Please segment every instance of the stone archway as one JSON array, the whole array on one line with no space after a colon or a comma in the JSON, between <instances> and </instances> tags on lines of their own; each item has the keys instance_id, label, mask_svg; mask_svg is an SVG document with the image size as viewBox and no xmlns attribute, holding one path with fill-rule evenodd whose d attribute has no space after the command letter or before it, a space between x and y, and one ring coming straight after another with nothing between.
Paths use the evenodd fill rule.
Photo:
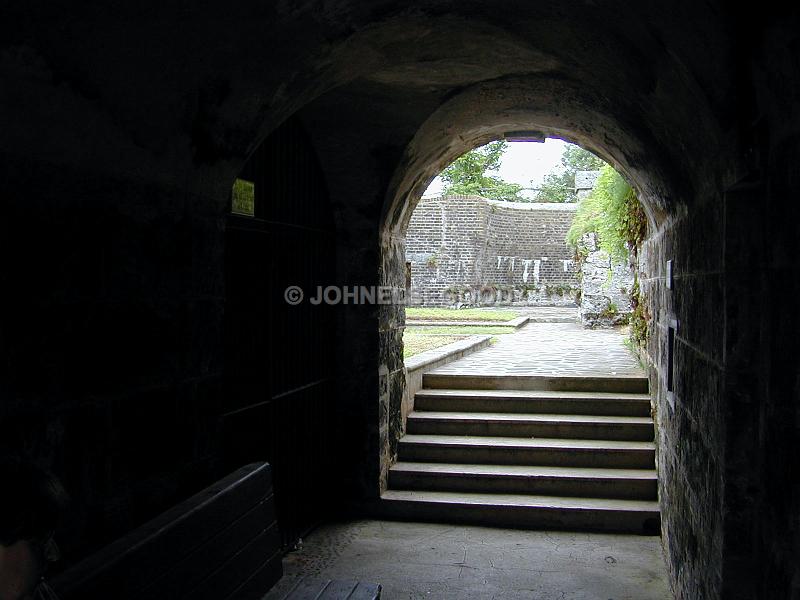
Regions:
<instances>
[{"instance_id":1,"label":"stone archway","mask_svg":"<svg viewBox=\"0 0 800 600\"><path fill-rule=\"evenodd\" d=\"M213 478L220 459L216 422L233 407L219 390L221 325L225 311L223 222L231 183L254 148L292 114L301 120L320 159L335 211L337 260L333 283L375 285L398 274L403 217L429 178L456 155L511 128L566 135L620 167L641 192L656 228L642 253L658 328L650 349L659 370L668 361L666 323L677 320L674 407L662 400L661 453L666 545L673 588L684 597L738 595L784 597L797 590L797 529L785 531L799 504L783 459L796 448L796 264L798 161L800 153L798 15L710 2L616 4L508 1L501 10L487 2L333 0L323 3L204 3L190 8L168 1L155 10L41 4L11 9L0 57L4 207L2 244L4 295L3 349L4 443L24 447L65 476L77 505L70 542L73 557L119 534ZM382 356L403 321L400 309L346 306L337 314L337 383L332 393L341 416L337 479L350 500L376 497L388 418L375 398L377 388L396 386L397 356ZM160 424L142 453L139 423L151 417ZM673 260L675 288L665 287L665 261ZM653 385L665 394L661 370Z\"/></svg>"},{"instance_id":2,"label":"stone archway","mask_svg":"<svg viewBox=\"0 0 800 600\"><path fill-rule=\"evenodd\" d=\"M582 144L623 172L637 188L647 213L652 235L656 236L671 210L675 210L674 193L669 193L671 166L658 163L658 148L648 154L647 145L653 140L616 122L613 106L606 102L602 110L587 104L586 91L572 81L555 81L537 76L512 78L482 83L466 90L443 105L426 120L406 148L403 158L393 175L386 198L381 229L381 285L402 287L405 276L405 232L415 205L430 181L448 164L472 148L524 130L534 137L558 137ZM392 373L381 364L381 403L387 419L381 426L386 436L382 452L381 476L382 486L403 422L398 418L402 388L402 360L399 369ZM389 319L380 323L381 343L380 356L398 356L403 323L397 314L384 313Z\"/></svg>"},{"instance_id":3,"label":"stone archway","mask_svg":"<svg viewBox=\"0 0 800 600\"><path fill-rule=\"evenodd\" d=\"M636 187L650 223L650 235L644 244L640 277L650 313L655 316L648 352L652 363L650 371L651 387L654 393L657 424L665 424L659 434L658 469L667 474L659 492L663 502L686 492L680 479L674 477L680 461L677 449L680 443L674 436L674 389L668 389L667 354L675 350L666 348L667 331L675 319L675 302L664 287L665 255L670 257L686 232L687 198L694 197L693 183L680 175L684 166L676 163L666 150L663 140L657 140L647 128L640 128L622 118L609 99L594 96L575 81L537 77L512 77L471 86L441 106L417 129L392 177L385 200L380 233L381 253L380 284L397 287L403 285L405 230L414 207L429 182L442 168L469 149L503 137L506 133L524 131L535 137L555 136L579 143L614 165ZM401 360L391 359L379 365L381 420L381 487L385 484L387 470L396 452L396 443L402 433L403 372ZM399 356L403 322L400 310L384 311L379 324L381 358ZM682 539L685 534L686 507L665 506L664 535L667 540ZM722 482L717 478L704 502L711 513L719 510L717 491ZM721 204L721 197L714 194L708 202ZM721 527L720 512L715 513L715 527Z\"/></svg>"}]
</instances>

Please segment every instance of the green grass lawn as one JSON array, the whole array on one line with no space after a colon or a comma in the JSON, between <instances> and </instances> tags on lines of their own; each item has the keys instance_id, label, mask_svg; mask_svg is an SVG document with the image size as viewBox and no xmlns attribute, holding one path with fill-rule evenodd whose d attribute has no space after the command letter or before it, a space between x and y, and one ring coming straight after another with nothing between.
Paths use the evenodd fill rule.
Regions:
<instances>
[{"instance_id":1,"label":"green grass lawn","mask_svg":"<svg viewBox=\"0 0 800 600\"><path fill-rule=\"evenodd\" d=\"M467 335L428 335L405 332L403 338L403 359L408 358L417 354L471 337Z\"/></svg>"},{"instance_id":2,"label":"green grass lawn","mask_svg":"<svg viewBox=\"0 0 800 600\"><path fill-rule=\"evenodd\" d=\"M517 312L512 310L494 309L489 310L483 309L460 309L438 308L414 308L410 307L406 309L406 318L418 320L455 321L510 321L518 316Z\"/></svg>"},{"instance_id":3,"label":"green grass lawn","mask_svg":"<svg viewBox=\"0 0 800 600\"><path fill-rule=\"evenodd\" d=\"M511 333L517 330L512 327L449 326L437 326L411 327L405 328L403 339L404 347L403 355L404 359L422 352L443 346L478 334L499 335Z\"/></svg>"},{"instance_id":4,"label":"green grass lawn","mask_svg":"<svg viewBox=\"0 0 800 600\"><path fill-rule=\"evenodd\" d=\"M406 334L410 330L425 335L492 335L513 333L517 329L513 327L497 326L474 326L470 325L434 326L427 325L423 326L410 326L406 328Z\"/></svg>"}]
</instances>

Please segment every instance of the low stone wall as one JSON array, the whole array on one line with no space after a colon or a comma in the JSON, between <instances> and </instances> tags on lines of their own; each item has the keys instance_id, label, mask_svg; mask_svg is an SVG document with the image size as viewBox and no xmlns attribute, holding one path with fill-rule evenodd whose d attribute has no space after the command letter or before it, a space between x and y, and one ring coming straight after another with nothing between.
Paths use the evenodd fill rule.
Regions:
<instances>
[{"instance_id":1,"label":"low stone wall","mask_svg":"<svg viewBox=\"0 0 800 600\"><path fill-rule=\"evenodd\" d=\"M519 203L488 200L477 196L448 196L422 199L414 210L406 236L406 260L410 265L413 304L428 306L454 306L521 305L574 306L579 284L576 274L572 250L566 244L565 237L575 214L576 204Z\"/></svg>"}]
</instances>

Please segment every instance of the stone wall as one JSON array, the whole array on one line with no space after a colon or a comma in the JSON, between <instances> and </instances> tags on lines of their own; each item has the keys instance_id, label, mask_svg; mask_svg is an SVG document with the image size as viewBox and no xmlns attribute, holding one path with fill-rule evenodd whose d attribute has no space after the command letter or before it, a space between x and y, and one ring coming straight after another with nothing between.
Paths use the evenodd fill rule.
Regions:
<instances>
[{"instance_id":1,"label":"stone wall","mask_svg":"<svg viewBox=\"0 0 800 600\"><path fill-rule=\"evenodd\" d=\"M650 366L650 390L653 397L663 544L676 598L757 597L749 594L724 596L717 591L722 586L724 526L726 408L723 403L725 379L723 362L726 320L723 242L725 235L722 199L711 196L711 201L693 208L691 214L651 234L640 250L638 278L647 312L651 317L647 355ZM672 259L675 273L672 289L666 286L666 263ZM673 346L669 348L669 327L676 327Z\"/></svg>"},{"instance_id":2,"label":"stone wall","mask_svg":"<svg viewBox=\"0 0 800 600\"><path fill-rule=\"evenodd\" d=\"M577 199L580 200L588 196L598 179L600 174L599 169L594 171L577 171L575 174L575 186Z\"/></svg>"},{"instance_id":3,"label":"stone wall","mask_svg":"<svg viewBox=\"0 0 800 600\"><path fill-rule=\"evenodd\" d=\"M581 261L580 274L581 289L579 314L582 324L589 327L618 325L628 322L632 307L630 294L634 284L634 273L627 264L614 264L608 252L598 247L596 233L583 236L580 243L582 248L586 253L585 258Z\"/></svg>"},{"instance_id":4,"label":"stone wall","mask_svg":"<svg viewBox=\"0 0 800 600\"><path fill-rule=\"evenodd\" d=\"M411 265L412 290L414 303L432 306L509 304L526 305L573 305L578 285L572 251L564 240L575 213L576 204L515 203L489 200L476 196L448 196L420 200L411 218L406 237L406 259Z\"/></svg>"}]
</instances>

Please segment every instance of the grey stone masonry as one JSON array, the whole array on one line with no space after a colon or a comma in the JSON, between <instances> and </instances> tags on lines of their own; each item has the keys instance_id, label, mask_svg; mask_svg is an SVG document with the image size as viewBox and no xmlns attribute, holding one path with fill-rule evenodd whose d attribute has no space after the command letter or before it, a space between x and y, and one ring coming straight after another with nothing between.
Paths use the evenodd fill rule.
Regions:
<instances>
[{"instance_id":1,"label":"grey stone masonry","mask_svg":"<svg viewBox=\"0 0 800 600\"><path fill-rule=\"evenodd\" d=\"M477 196L448 196L421 199L410 221L406 237L406 259L411 267L412 303L429 306L542 305L556 306L574 305L578 282L575 271L574 254L564 241L576 210L576 204L540 203L520 203L490 200Z\"/></svg>"},{"instance_id":2,"label":"grey stone masonry","mask_svg":"<svg viewBox=\"0 0 800 600\"><path fill-rule=\"evenodd\" d=\"M590 194L600 174L600 171L577 171L575 175L575 187L578 200L582 199Z\"/></svg>"}]
</instances>

